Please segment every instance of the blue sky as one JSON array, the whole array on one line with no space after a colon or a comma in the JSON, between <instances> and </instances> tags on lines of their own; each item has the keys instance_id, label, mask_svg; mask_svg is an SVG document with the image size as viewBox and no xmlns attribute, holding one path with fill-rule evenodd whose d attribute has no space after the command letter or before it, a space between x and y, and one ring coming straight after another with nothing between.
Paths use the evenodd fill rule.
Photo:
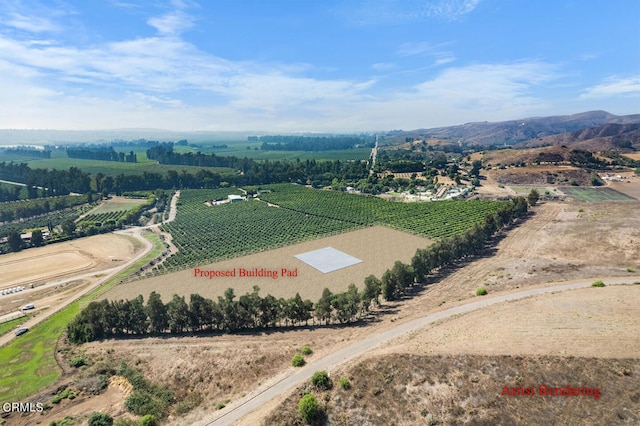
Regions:
<instances>
[{"instance_id":1,"label":"blue sky","mask_svg":"<svg viewBox=\"0 0 640 426\"><path fill-rule=\"evenodd\" d=\"M88 129L157 128L172 130L367 131L437 127L475 121L497 121L535 116L567 114L599 109L618 114L640 113L640 3L636 0L595 1L577 0L287 0L1 0L0 5L0 128Z\"/></svg>"}]
</instances>

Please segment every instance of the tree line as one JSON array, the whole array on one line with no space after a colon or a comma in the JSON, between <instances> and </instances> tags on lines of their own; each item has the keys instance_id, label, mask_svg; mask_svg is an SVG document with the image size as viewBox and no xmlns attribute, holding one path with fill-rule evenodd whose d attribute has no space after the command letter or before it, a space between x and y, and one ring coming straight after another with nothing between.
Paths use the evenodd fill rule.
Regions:
<instances>
[{"instance_id":1,"label":"tree line","mask_svg":"<svg viewBox=\"0 0 640 426\"><path fill-rule=\"evenodd\" d=\"M332 137L308 136L261 136L258 140L262 141L261 150L290 151L307 151L314 152L332 150L344 150L351 149L357 146L364 146L373 147L374 144L367 144L363 138L351 136L336 136Z\"/></svg>"},{"instance_id":2,"label":"tree line","mask_svg":"<svg viewBox=\"0 0 640 426\"><path fill-rule=\"evenodd\" d=\"M96 146L98 147L67 147L66 152L68 157L71 158L90 159L94 160L109 161L136 163L137 161L137 155L131 150L127 155L123 152L117 152L111 147Z\"/></svg>"},{"instance_id":3,"label":"tree line","mask_svg":"<svg viewBox=\"0 0 640 426\"><path fill-rule=\"evenodd\" d=\"M240 296L237 300L233 289L229 288L215 301L192 293L188 303L183 296L174 295L170 302L164 303L156 292L152 292L145 305L142 295L130 300L92 302L72 320L67 329L69 340L78 344L101 339L133 335L137 336L207 331L229 333L247 330L256 330L287 326L307 325L309 321L320 324L340 323L344 324L361 319L370 308L379 305L381 295L387 302L411 295L411 287L422 282L436 270L464 258L481 252L490 238L498 231L526 213L528 209L526 199L519 197L514 199L498 212L486 216L484 220L465 233L442 239L426 248L417 250L409 265L398 261L379 278L371 275L364 279L364 287L361 292L354 284L350 284L346 292L334 294L326 287L317 303L302 299L298 293L290 299L278 299L271 295L260 297L258 286L254 287L253 292Z\"/></svg>"},{"instance_id":4,"label":"tree line","mask_svg":"<svg viewBox=\"0 0 640 426\"><path fill-rule=\"evenodd\" d=\"M82 193L88 193L91 189L91 175L76 167L70 167L69 170L63 170L31 169L26 163L0 162L0 179L18 182L27 184L28 188L40 187L41 195L44 197L58 195L66 195L71 192Z\"/></svg>"}]
</instances>

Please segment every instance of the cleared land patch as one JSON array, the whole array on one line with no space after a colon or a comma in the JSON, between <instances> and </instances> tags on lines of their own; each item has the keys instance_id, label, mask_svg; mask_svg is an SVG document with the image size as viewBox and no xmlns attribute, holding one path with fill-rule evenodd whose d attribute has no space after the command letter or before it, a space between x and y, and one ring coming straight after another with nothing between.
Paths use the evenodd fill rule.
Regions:
<instances>
[{"instance_id":1,"label":"cleared land patch","mask_svg":"<svg viewBox=\"0 0 640 426\"><path fill-rule=\"evenodd\" d=\"M104 295L111 300L124 299L131 299L141 294L146 298L151 291L155 291L162 295L163 301L168 301L174 293L188 297L192 293L197 293L204 297L216 299L229 287L233 288L238 296L252 291L253 285L259 285L262 295L271 294L276 297L290 297L298 291L302 297L316 301L320 296L325 286L335 293L345 291L350 283L361 286L365 277L372 274L379 276L397 260L409 262L417 248L426 248L431 240L385 227L377 226L293 245L269 251L197 267L204 271L225 271L236 270L236 277L224 276L211 278L194 276L194 268L119 285ZM329 246L349 254L364 261L352 266L325 274L294 257L297 254L328 247ZM297 270L297 276L280 276L275 279L268 277L240 277L240 268L250 271L263 269L280 273L283 268L289 271Z\"/></svg>"},{"instance_id":2,"label":"cleared land patch","mask_svg":"<svg viewBox=\"0 0 640 426\"><path fill-rule=\"evenodd\" d=\"M0 274L2 281L1 288L11 287L17 284L29 284L35 282L42 282L54 278L70 275L81 270L96 269L116 266L134 255L135 245L129 238L113 234L104 234L38 248L29 249L18 253L11 253L0 256Z\"/></svg>"},{"instance_id":3,"label":"cleared land patch","mask_svg":"<svg viewBox=\"0 0 640 426\"><path fill-rule=\"evenodd\" d=\"M549 355L585 357L617 358L636 357L640 354L640 337L637 332L640 328L640 286L610 286L603 288L587 288L537 296L533 298L504 303L441 322L400 339L381 351L427 355L456 354L497 355Z\"/></svg>"},{"instance_id":4,"label":"cleared land patch","mask_svg":"<svg viewBox=\"0 0 640 426\"><path fill-rule=\"evenodd\" d=\"M23 284L27 281L37 280L57 275L51 271L58 269L60 273L72 273L93 267L94 263L91 258L80 253L72 251L58 251L55 253L51 253L34 257L13 260L0 258L0 275L3 279L3 285L8 285ZM61 265L64 265L64 271L61 270ZM27 279L24 275L28 275Z\"/></svg>"},{"instance_id":5,"label":"cleared land patch","mask_svg":"<svg viewBox=\"0 0 640 426\"><path fill-rule=\"evenodd\" d=\"M141 205L147 202L147 198L132 198L120 197L114 196L94 209L87 214L99 214L116 212L129 210L136 206Z\"/></svg>"}]
</instances>

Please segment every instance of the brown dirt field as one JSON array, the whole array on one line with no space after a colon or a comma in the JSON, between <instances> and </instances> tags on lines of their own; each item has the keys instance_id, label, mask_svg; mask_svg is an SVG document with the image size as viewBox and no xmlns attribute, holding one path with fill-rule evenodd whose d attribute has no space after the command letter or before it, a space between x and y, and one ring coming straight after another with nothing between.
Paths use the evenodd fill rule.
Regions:
<instances>
[{"instance_id":1,"label":"brown dirt field","mask_svg":"<svg viewBox=\"0 0 640 426\"><path fill-rule=\"evenodd\" d=\"M345 291L351 282L362 288L364 277L373 274L379 276L397 260L409 262L417 248L423 248L429 245L430 240L381 226L377 226L329 237L203 266L201 270L222 270L262 268L280 271L282 267L291 270L298 269L298 277L279 277L275 279L268 277L218 277L211 279L204 277L194 277L194 268L165 275L119 285L104 295L111 300L136 298L141 293L146 299L152 290L162 295L163 301L168 301L175 294L188 298L192 293L197 293L204 297L215 299L223 294L228 287L234 288L236 296L251 292L254 285L259 285L261 295L271 294L276 297L292 297L297 291L305 299L315 301L319 299L325 286L333 292ZM358 264L336 271L324 274L292 256L297 254L329 246L344 252L364 261Z\"/></svg>"},{"instance_id":2,"label":"brown dirt field","mask_svg":"<svg viewBox=\"0 0 640 426\"><path fill-rule=\"evenodd\" d=\"M318 390L309 383L297 389L270 415L257 424L300 426L304 425L298 413L298 402L305 391L314 395L323 414L317 424L348 425L395 425L399 426L436 425L591 425L637 424L640 420L640 359L596 359L552 356L530 356L526 357L462 355L424 356L409 354L393 354L369 358L333 374L333 389L326 391ZM568 386L581 396L562 396L551 388L564 389ZM351 387L347 390L341 389L336 382L339 377L348 377Z\"/></svg>"},{"instance_id":3,"label":"brown dirt field","mask_svg":"<svg viewBox=\"0 0 640 426\"><path fill-rule=\"evenodd\" d=\"M634 160L640 160L640 152L638 153L632 153L622 154L625 156L630 158Z\"/></svg>"},{"instance_id":4,"label":"brown dirt field","mask_svg":"<svg viewBox=\"0 0 640 426\"><path fill-rule=\"evenodd\" d=\"M621 192L634 198L640 201L640 176L636 175L632 172L627 173L619 173L623 178L625 182L607 182L607 186L617 191Z\"/></svg>"},{"instance_id":5,"label":"brown dirt field","mask_svg":"<svg viewBox=\"0 0 640 426\"><path fill-rule=\"evenodd\" d=\"M11 253L0 256L0 274L3 278L1 288L45 282L52 279L71 275L80 271L96 271L116 266L132 257L136 249L138 243L129 238L113 234L104 234L38 248L33 248L17 253Z\"/></svg>"},{"instance_id":6,"label":"brown dirt field","mask_svg":"<svg viewBox=\"0 0 640 426\"><path fill-rule=\"evenodd\" d=\"M509 302L466 314L450 320L443 321L397 340L379 353L409 353L419 355L462 354L489 355L549 355L608 358L636 358L640 353L640 286L629 285L581 289L537 296L532 298Z\"/></svg>"},{"instance_id":7,"label":"brown dirt field","mask_svg":"<svg viewBox=\"0 0 640 426\"><path fill-rule=\"evenodd\" d=\"M10 286L38 280L58 275L58 271L66 273L72 273L89 269L96 264L88 257L80 253L72 251L59 251L55 253L41 254L36 257L14 260L0 259L0 274L3 278L3 283ZM28 279L25 279L25 275L28 275Z\"/></svg>"}]
</instances>

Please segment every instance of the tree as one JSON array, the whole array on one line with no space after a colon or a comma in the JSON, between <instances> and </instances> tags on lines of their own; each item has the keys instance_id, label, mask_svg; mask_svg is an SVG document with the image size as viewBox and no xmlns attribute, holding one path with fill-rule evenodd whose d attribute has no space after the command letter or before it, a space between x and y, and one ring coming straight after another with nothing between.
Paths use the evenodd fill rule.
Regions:
<instances>
[{"instance_id":1,"label":"tree","mask_svg":"<svg viewBox=\"0 0 640 426\"><path fill-rule=\"evenodd\" d=\"M333 293L326 287L323 292L321 297L315 306L316 317L321 321L325 320L325 324L328 324L330 322L333 308L332 305L332 301L334 297Z\"/></svg>"},{"instance_id":2,"label":"tree","mask_svg":"<svg viewBox=\"0 0 640 426\"><path fill-rule=\"evenodd\" d=\"M371 302L375 302L376 305L379 305L379 297L381 293L381 282L378 278L373 275L369 275L371 276L366 277L364 281L365 287L362 296L362 304L364 309L368 310L371 304Z\"/></svg>"},{"instance_id":3,"label":"tree","mask_svg":"<svg viewBox=\"0 0 640 426\"><path fill-rule=\"evenodd\" d=\"M76 225L74 221L70 220L66 220L68 221L63 222L61 226L64 234L69 235L73 235L76 229Z\"/></svg>"},{"instance_id":4,"label":"tree","mask_svg":"<svg viewBox=\"0 0 640 426\"><path fill-rule=\"evenodd\" d=\"M536 189L532 189L529 194L527 198L529 205L534 206L535 206L539 199L539 194L537 190Z\"/></svg>"},{"instance_id":5,"label":"tree","mask_svg":"<svg viewBox=\"0 0 640 426\"><path fill-rule=\"evenodd\" d=\"M304 422L308 424L312 423L316 417L318 413L318 406L316 398L310 394L306 394L301 398L299 402L298 411Z\"/></svg>"},{"instance_id":6,"label":"tree","mask_svg":"<svg viewBox=\"0 0 640 426\"><path fill-rule=\"evenodd\" d=\"M20 235L17 231L14 231L10 233L8 237L8 241L9 247L12 252L17 252L21 250L22 249L23 243L22 239Z\"/></svg>"},{"instance_id":7,"label":"tree","mask_svg":"<svg viewBox=\"0 0 640 426\"><path fill-rule=\"evenodd\" d=\"M34 247L38 247L43 245L44 243L43 235L41 229L37 229L32 232L31 243Z\"/></svg>"},{"instance_id":8,"label":"tree","mask_svg":"<svg viewBox=\"0 0 640 426\"><path fill-rule=\"evenodd\" d=\"M472 164L472 168L469 173L470 176L474 176L475 177L479 176L480 173L479 173L482 167L482 162L479 160L474 160Z\"/></svg>"},{"instance_id":9,"label":"tree","mask_svg":"<svg viewBox=\"0 0 640 426\"><path fill-rule=\"evenodd\" d=\"M152 291L147 302L146 311L150 324L150 329L152 333L162 333L168 326L168 319L167 308L162 301L160 295L154 291Z\"/></svg>"},{"instance_id":10,"label":"tree","mask_svg":"<svg viewBox=\"0 0 640 426\"><path fill-rule=\"evenodd\" d=\"M189 308L184 298L174 294L172 300L167 305L166 310L168 318L168 323L171 333L181 333L186 330L189 325L190 320L189 313Z\"/></svg>"}]
</instances>

